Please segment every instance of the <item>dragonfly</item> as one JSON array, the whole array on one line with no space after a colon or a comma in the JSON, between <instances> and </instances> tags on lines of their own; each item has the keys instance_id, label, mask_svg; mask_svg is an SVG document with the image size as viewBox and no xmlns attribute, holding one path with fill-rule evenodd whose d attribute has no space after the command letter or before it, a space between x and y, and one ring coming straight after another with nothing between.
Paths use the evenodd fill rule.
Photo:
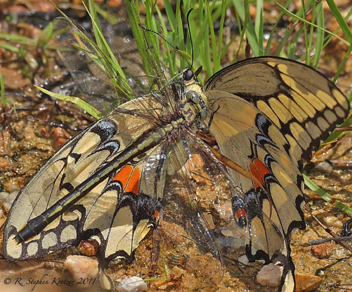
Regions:
<instances>
[{"instance_id":1,"label":"dragonfly","mask_svg":"<svg viewBox=\"0 0 352 292\"><path fill-rule=\"evenodd\" d=\"M77 135L56 152L19 193L8 216L4 233L4 255L7 260L18 261L41 257L70 245L76 245L82 240L95 240L99 245L98 259L102 268L107 269L112 261L119 259L128 262L133 261L138 248L151 232L158 233L165 246L171 243L178 252L185 254L186 266L210 292L228 270L225 261L238 257L237 249L251 261L261 260L283 267L280 290L294 291L294 266L290 253L290 234L294 228L305 228L302 206L304 202L302 170L312 153L337 125L343 122L349 112L348 101L338 88L324 76L310 67L297 62L276 57L258 57L244 60L216 72L202 87L196 78L200 72L187 68L169 81L153 59L148 59L158 88L143 96L124 103ZM85 37L81 29L66 19L60 19L56 25L66 33L58 38L64 45L59 49L76 79L87 80L80 73L78 59L90 60L98 51ZM92 90L99 90L108 103L116 88L94 75L100 70L90 61L88 68L95 81ZM118 80L113 85L119 85L119 91L129 94L128 86ZM68 47L76 50L76 58L66 51ZM204 137L212 137L214 144ZM211 263L212 269L203 269ZM114 284L109 280L109 290Z\"/></svg>"}]
</instances>

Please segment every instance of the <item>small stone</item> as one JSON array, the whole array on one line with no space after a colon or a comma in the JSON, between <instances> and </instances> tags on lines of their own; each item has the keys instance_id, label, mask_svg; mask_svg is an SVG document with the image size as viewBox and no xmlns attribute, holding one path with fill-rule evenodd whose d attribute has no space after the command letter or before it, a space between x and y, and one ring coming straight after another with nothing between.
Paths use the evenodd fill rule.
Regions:
<instances>
[{"instance_id":1,"label":"small stone","mask_svg":"<svg viewBox=\"0 0 352 292\"><path fill-rule=\"evenodd\" d=\"M275 287L279 287L281 283L281 279L283 271L283 267L278 266L271 263L272 264L264 265L260 270L257 275L256 280L260 285L264 286Z\"/></svg>"},{"instance_id":2,"label":"small stone","mask_svg":"<svg viewBox=\"0 0 352 292\"><path fill-rule=\"evenodd\" d=\"M9 195L9 193L7 192L0 192L0 204L3 204L3 201L4 203Z\"/></svg>"},{"instance_id":3,"label":"small stone","mask_svg":"<svg viewBox=\"0 0 352 292\"><path fill-rule=\"evenodd\" d=\"M334 216L328 215L329 216L324 216L322 219L323 223L328 227L331 227L342 228L343 224L342 223L339 219Z\"/></svg>"},{"instance_id":4,"label":"small stone","mask_svg":"<svg viewBox=\"0 0 352 292\"><path fill-rule=\"evenodd\" d=\"M13 192L9 193L9 194L6 198L2 205L3 205L3 207L5 211L9 212L13 203L17 196L18 192L17 191Z\"/></svg>"},{"instance_id":5,"label":"small stone","mask_svg":"<svg viewBox=\"0 0 352 292\"><path fill-rule=\"evenodd\" d=\"M296 287L296 292L307 292L312 291L318 288L320 285L322 281L322 278L318 276L313 275L309 275L297 273L295 273Z\"/></svg>"},{"instance_id":6,"label":"small stone","mask_svg":"<svg viewBox=\"0 0 352 292\"><path fill-rule=\"evenodd\" d=\"M318 163L315 167L315 169L328 174L332 173L333 169L333 168L332 164L326 161L322 161Z\"/></svg>"},{"instance_id":7,"label":"small stone","mask_svg":"<svg viewBox=\"0 0 352 292\"><path fill-rule=\"evenodd\" d=\"M144 282L142 278L135 276L131 276L133 277L123 279L119 284L117 288L117 291L120 292L138 292L147 291L148 288L146 283Z\"/></svg>"},{"instance_id":8,"label":"small stone","mask_svg":"<svg viewBox=\"0 0 352 292\"><path fill-rule=\"evenodd\" d=\"M98 278L99 269L98 266L98 261L95 259L89 258L85 256L73 255L75 256L68 256L64 263L65 268L70 272L78 288L86 289L88 285L91 286L92 281L96 278ZM83 283L82 284L82 279L90 279L91 282ZM98 281L94 281L94 283L98 283Z\"/></svg>"},{"instance_id":9,"label":"small stone","mask_svg":"<svg viewBox=\"0 0 352 292\"><path fill-rule=\"evenodd\" d=\"M81 254L87 256L92 256L96 255L99 249L99 243L95 240L81 240L78 246L78 249Z\"/></svg>"},{"instance_id":10,"label":"small stone","mask_svg":"<svg viewBox=\"0 0 352 292\"><path fill-rule=\"evenodd\" d=\"M238 262L244 265L248 265L249 261L248 257L245 255L240 256L238 258Z\"/></svg>"},{"instance_id":11,"label":"small stone","mask_svg":"<svg viewBox=\"0 0 352 292\"><path fill-rule=\"evenodd\" d=\"M171 270L171 275L172 273L173 277L177 279L178 278L179 278L185 274L186 274L186 271L182 269L177 266L174 266Z\"/></svg>"},{"instance_id":12,"label":"small stone","mask_svg":"<svg viewBox=\"0 0 352 292\"><path fill-rule=\"evenodd\" d=\"M320 259L324 258L328 258L331 254L334 244L333 242L327 242L327 243L316 245L314 245L311 247L312 253L314 256Z\"/></svg>"},{"instance_id":13,"label":"small stone","mask_svg":"<svg viewBox=\"0 0 352 292\"><path fill-rule=\"evenodd\" d=\"M4 170L8 168L10 164L10 161L7 159L3 157L0 157L0 169L3 169Z\"/></svg>"},{"instance_id":14,"label":"small stone","mask_svg":"<svg viewBox=\"0 0 352 292\"><path fill-rule=\"evenodd\" d=\"M214 222L213 220L213 216L211 214L204 212L202 215L203 218L207 224L207 227L211 230L215 228Z\"/></svg>"},{"instance_id":15,"label":"small stone","mask_svg":"<svg viewBox=\"0 0 352 292\"><path fill-rule=\"evenodd\" d=\"M19 180L14 180L10 181L7 185L6 188L10 193L15 192L19 193L17 192L19 192L21 188L18 184Z\"/></svg>"},{"instance_id":16,"label":"small stone","mask_svg":"<svg viewBox=\"0 0 352 292\"><path fill-rule=\"evenodd\" d=\"M62 145L66 143L69 138L71 137L67 131L62 128L58 127L56 127L51 133L50 135L53 140L53 147L55 150L59 149Z\"/></svg>"}]
</instances>

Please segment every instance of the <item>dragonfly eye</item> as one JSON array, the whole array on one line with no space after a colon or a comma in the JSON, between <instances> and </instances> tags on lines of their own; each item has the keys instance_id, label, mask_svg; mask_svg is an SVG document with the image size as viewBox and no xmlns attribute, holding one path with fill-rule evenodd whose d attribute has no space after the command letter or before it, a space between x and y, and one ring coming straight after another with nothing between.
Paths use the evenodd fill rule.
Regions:
<instances>
[{"instance_id":1,"label":"dragonfly eye","mask_svg":"<svg viewBox=\"0 0 352 292\"><path fill-rule=\"evenodd\" d=\"M183 76L184 80L187 81L191 80L193 78L194 74L192 70L190 69L188 69L184 71Z\"/></svg>"}]
</instances>

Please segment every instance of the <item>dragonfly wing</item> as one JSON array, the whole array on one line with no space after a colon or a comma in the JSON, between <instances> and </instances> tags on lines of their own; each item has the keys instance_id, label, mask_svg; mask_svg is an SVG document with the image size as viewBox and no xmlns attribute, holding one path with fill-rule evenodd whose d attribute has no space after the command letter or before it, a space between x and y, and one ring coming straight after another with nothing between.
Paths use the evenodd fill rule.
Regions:
<instances>
[{"instance_id":1,"label":"dragonfly wing","mask_svg":"<svg viewBox=\"0 0 352 292\"><path fill-rule=\"evenodd\" d=\"M114 68L114 64L108 59L106 54L99 49L80 25L72 20L64 18L57 18L55 21L55 29L56 43L61 57L69 71L79 90L83 94L85 99L93 106L105 114L110 112L117 104L131 99L131 93L128 86Z\"/></svg>"}]
</instances>

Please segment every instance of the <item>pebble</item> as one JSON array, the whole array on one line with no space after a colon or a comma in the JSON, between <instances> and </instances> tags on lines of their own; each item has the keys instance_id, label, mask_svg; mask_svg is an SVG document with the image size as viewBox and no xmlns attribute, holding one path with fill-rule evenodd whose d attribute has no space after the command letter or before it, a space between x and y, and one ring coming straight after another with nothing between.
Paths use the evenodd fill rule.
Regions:
<instances>
[{"instance_id":1,"label":"pebble","mask_svg":"<svg viewBox=\"0 0 352 292\"><path fill-rule=\"evenodd\" d=\"M15 191L10 193L5 192L1 192L0 195L0 203L5 211L8 212L9 212L14 201L17 196L18 192L19 191Z\"/></svg>"},{"instance_id":2,"label":"pebble","mask_svg":"<svg viewBox=\"0 0 352 292\"><path fill-rule=\"evenodd\" d=\"M271 263L272 264L264 265L258 273L256 277L256 281L261 285L264 286L275 287L279 287L281 282L281 279L283 271L283 267L278 266Z\"/></svg>"},{"instance_id":3,"label":"pebble","mask_svg":"<svg viewBox=\"0 0 352 292\"><path fill-rule=\"evenodd\" d=\"M117 291L120 292L138 292L147 291L148 288L146 283L144 282L142 278L135 276L131 276L133 277L123 279L119 284L117 288Z\"/></svg>"},{"instance_id":4,"label":"pebble","mask_svg":"<svg viewBox=\"0 0 352 292\"><path fill-rule=\"evenodd\" d=\"M318 163L315 167L315 169L328 174L332 173L333 169L333 168L332 164L326 161L322 161Z\"/></svg>"},{"instance_id":5,"label":"pebble","mask_svg":"<svg viewBox=\"0 0 352 292\"><path fill-rule=\"evenodd\" d=\"M342 222L337 218L335 216L331 216L329 216L331 215L325 216L322 218L322 222L328 227L331 227L342 228L343 226Z\"/></svg>"},{"instance_id":6,"label":"pebble","mask_svg":"<svg viewBox=\"0 0 352 292\"><path fill-rule=\"evenodd\" d=\"M6 200L9 194L8 192L0 192L0 204L3 204Z\"/></svg>"},{"instance_id":7,"label":"pebble","mask_svg":"<svg viewBox=\"0 0 352 292\"><path fill-rule=\"evenodd\" d=\"M248 257L245 255L240 256L238 258L238 262L244 265L248 265L249 261Z\"/></svg>"},{"instance_id":8,"label":"pebble","mask_svg":"<svg viewBox=\"0 0 352 292\"><path fill-rule=\"evenodd\" d=\"M171 270L171 274L175 276L173 277L176 278L176 279L181 277L182 276L186 274L186 270L182 269L177 266L174 266Z\"/></svg>"},{"instance_id":9,"label":"pebble","mask_svg":"<svg viewBox=\"0 0 352 292\"><path fill-rule=\"evenodd\" d=\"M82 279L93 279L98 277L99 270L98 265L98 260L86 257L87 256L73 255L67 257L64 263L64 266L71 274L76 283L78 283L82 282ZM85 285L81 284L77 285L78 288L87 289L87 285L88 286L92 284L88 283Z\"/></svg>"},{"instance_id":10,"label":"pebble","mask_svg":"<svg viewBox=\"0 0 352 292\"><path fill-rule=\"evenodd\" d=\"M313 275L309 275L297 273L295 273L296 287L296 292L307 292L312 291L318 288L320 285L322 281L322 278L318 276Z\"/></svg>"},{"instance_id":11,"label":"pebble","mask_svg":"<svg viewBox=\"0 0 352 292\"><path fill-rule=\"evenodd\" d=\"M6 188L8 192L12 193L13 192L17 192L17 193L19 192L21 188L18 183L18 180L12 180L7 183L9 184L6 184Z\"/></svg>"},{"instance_id":12,"label":"pebble","mask_svg":"<svg viewBox=\"0 0 352 292\"><path fill-rule=\"evenodd\" d=\"M99 243L95 240L81 240L78 246L78 249L81 254L87 256L93 256L97 254L99 249Z\"/></svg>"},{"instance_id":13,"label":"pebble","mask_svg":"<svg viewBox=\"0 0 352 292\"><path fill-rule=\"evenodd\" d=\"M318 258L320 259L324 258L328 258L331 254L334 246L334 243L332 242L327 242L327 243L316 245L312 245L311 250L313 255Z\"/></svg>"}]
</instances>

